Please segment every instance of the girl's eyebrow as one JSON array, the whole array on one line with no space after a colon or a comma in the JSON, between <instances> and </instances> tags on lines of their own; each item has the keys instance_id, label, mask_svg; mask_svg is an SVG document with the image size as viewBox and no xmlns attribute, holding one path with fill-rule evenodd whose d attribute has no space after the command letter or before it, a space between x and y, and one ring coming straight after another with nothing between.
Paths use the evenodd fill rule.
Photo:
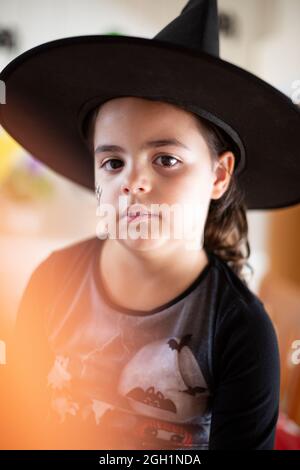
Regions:
<instances>
[{"instance_id":1,"label":"girl's eyebrow","mask_svg":"<svg viewBox=\"0 0 300 470\"><path fill-rule=\"evenodd\" d=\"M175 146L185 148L185 149L190 151L190 149L184 144L177 139L175 138L171 138L167 139L163 139L155 140L148 141L143 144L141 148L142 150L145 149L154 147L171 146ZM95 150L95 154L103 152L109 152L109 151L126 153L125 149L117 145L109 144L102 144L104 145L99 145Z\"/></svg>"}]
</instances>

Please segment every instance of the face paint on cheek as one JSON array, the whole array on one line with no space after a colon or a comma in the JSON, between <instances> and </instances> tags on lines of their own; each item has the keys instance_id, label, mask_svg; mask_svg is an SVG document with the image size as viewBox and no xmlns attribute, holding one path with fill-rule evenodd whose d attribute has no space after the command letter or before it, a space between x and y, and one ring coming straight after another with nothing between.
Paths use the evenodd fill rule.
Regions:
<instances>
[{"instance_id":1,"label":"face paint on cheek","mask_svg":"<svg viewBox=\"0 0 300 470\"><path fill-rule=\"evenodd\" d=\"M102 193L102 189L99 184L97 184L95 190L95 192L97 200L97 208L96 213L100 218L101 219L97 222L96 233L98 238L102 240L107 239L109 235L109 234L106 221L104 216L104 220L101 220L102 215L103 217L102 210L102 206L100 209L100 200Z\"/></svg>"},{"instance_id":2,"label":"face paint on cheek","mask_svg":"<svg viewBox=\"0 0 300 470\"><path fill-rule=\"evenodd\" d=\"M112 203L102 202L100 206L100 200L103 193L103 189L100 184L96 184L95 193L97 201L97 205L96 214L99 219L98 219L96 231L98 238L102 239L106 239L110 234L112 238L116 238L117 228L117 219L116 214L115 207Z\"/></svg>"},{"instance_id":3,"label":"face paint on cheek","mask_svg":"<svg viewBox=\"0 0 300 470\"><path fill-rule=\"evenodd\" d=\"M95 192L97 200L97 203L99 207L101 195L102 193L102 189L98 183L96 186Z\"/></svg>"}]
</instances>

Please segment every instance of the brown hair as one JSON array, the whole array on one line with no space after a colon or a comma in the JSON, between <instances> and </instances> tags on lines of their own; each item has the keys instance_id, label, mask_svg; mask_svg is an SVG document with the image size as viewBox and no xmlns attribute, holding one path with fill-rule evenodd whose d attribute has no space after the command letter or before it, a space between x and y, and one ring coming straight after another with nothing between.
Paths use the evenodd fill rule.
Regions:
<instances>
[{"instance_id":1,"label":"brown hair","mask_svg":"<svg viewBox=\"0 0 300 470\"><path fill-rule=\"evenodd\" d=\"M218 199L211 199L204 231L204 247L216 254L226 262L240 278L247 285L246 274L244 271L246 267L253 273L253 269L248 261L250 254L250 247L248 239L248 226L244 193L240 190L234 171L230 178L230 182L228 187L224 194ZM228 136L221 128L201 117L195 115L199 122L211 154L213 160L217 160L220 155L226 151L232 151L236 158L238 153L236 146Z\"/></svg>"},{"instance_id":2,"label":"brown hair","mask_svg":"<svg viewBox=\"0 0 300 470\"><path fill-rule=\"evenodd\" d=\"M218 256L227 263L243 282L248 284L243 270L247 267L253 275L253 269L247 260L250 255L250 246L248 240L248 226L244 196L238 185L234 171L230 178L230 182L228 187L224 194L218 199L211 199L204 230L204 247L207 251L212 252ZM200 131L205 138L213 161L216 161L220 155L226 151L232 151L237 158L238 154L238 149L230 137L222 129L206 119L190 111L184 106L172 102L170 103L194 115L198 122ZM95 121L101 105L91 112L86 122L86 138L88 147L93 155L93 142Z\"/></svg>"}]
</instances>

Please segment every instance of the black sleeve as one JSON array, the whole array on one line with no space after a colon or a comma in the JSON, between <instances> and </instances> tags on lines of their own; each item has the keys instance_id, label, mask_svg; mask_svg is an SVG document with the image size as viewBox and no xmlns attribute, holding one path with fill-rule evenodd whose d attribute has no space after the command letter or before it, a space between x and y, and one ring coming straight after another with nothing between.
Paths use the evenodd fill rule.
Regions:
<instances>
[{"instance_id":1,"label":"black sleeve","mask_svg":"<svg viewBox=\"0 0 300 470\"><path fill-rule=\"evenodd\" d=\"M234 305L232 309L217 322L214 345L213 362L216 380L214 398L212 404L212 416L209 449L254 450L266 450L274 448L275 433L279 410L280 368L278 343L274 327L261 301L257 299L246 305L242 300Z\"/></svg>"},{"instance_id":2,"label":"black sleeve","mask_svg":"<svg viewBox=\"0 0 300 470\"><path fill-rule=\"evenodd\" d=\"M17 448L38 448L40 444L48 409L47 374L52 360L45 329L45 313L51 299L51 291L53 275L53 256L51 255L40 263L31 276L27 284L18 307L16 323L12 339L8 365L9 369L9 389L11 398L13 429L14 427L14 442Z\"/></svg>"}]
</instances>

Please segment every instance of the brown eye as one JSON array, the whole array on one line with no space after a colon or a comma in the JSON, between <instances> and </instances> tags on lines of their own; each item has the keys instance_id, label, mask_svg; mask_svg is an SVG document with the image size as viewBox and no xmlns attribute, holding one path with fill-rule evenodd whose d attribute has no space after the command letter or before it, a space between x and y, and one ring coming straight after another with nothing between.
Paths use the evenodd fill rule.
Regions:
<instances>
[{"instance_id":1,"label":"brown eye","mask_svg":"<svg viewBox=\"0 0 300 470\"><path fill-rule=\"evenodd\" d=\"M110 171L106 166L107 163L115 162L123 163L122 162L122 161L118 159L110 158L112 159L107 160L100 165L100 168L105 167L106 170ZM116 163L113 163L112 166L112 170L118 169L118 166L116 169L115 164Z\"/></svg>"},{"instance_id":2,"label":"brown eye","mask_svg":"<svg viewBox=\"0 0 300 470\"><path fill-rule=\"evenodd\" d=\"M158 156L156 160L160 158L162 159L163 165L161 166L168 167L172 167L176 166L176 164L177 161L179 165L181 162L176 158L170 155L165 155L167 154ZM175 162L173 165L172 162L172 161Z\"/></svg>"}]
</instances>

